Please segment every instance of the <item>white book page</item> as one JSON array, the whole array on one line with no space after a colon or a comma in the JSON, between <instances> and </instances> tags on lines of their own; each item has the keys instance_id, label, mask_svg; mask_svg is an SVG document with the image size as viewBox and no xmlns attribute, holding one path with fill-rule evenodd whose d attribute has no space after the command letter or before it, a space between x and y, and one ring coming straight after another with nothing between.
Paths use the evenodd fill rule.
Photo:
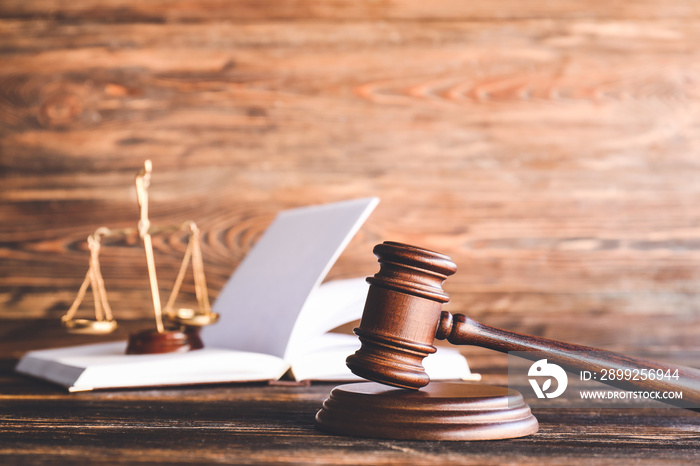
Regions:
<instances>
[{"instance_id":1,"label":"white book page","mask_svg":"<svg viewBox=\"0 0 700 466\"><path fill-rule=\"evenodd\" d=\"M327 332L344 324L361 319L368 291L369 285L364 278L355 278L330 281L322 284L312 292L298 317L293 329L285 356L287 360L292 361L297 355L306 353L330 340L322 338ZM359 345L359 341L354 334L351 338ZM342 337L350 335L338 335Z\"/></svg>"},{"instance_id":2,"label":"white book page","mask_svg":"<svg viewBox=\"0 0 700 466\"><path fill-rule=\"evenodd\" d=\"M204 328L202 334L206 346L269 354L280 357L284 357L293 327L310 294L319 285L348 243L377 204L378 198L369 198L301 208L281 212L240 264L221 292L213 307L213 311L220 313L220 320L217 324Z\"/></svg>"},{"instance_id":3,"label":"white book page","mask_svg":"<svg viewBox=\"0 0 700 466\"><path fill-rule=\"evenodd\" d=\"M136 387L226 382L278 380L290 366L287 361L269 355L208 348L188 352L144 355L125 355L126 342L112 342L29 352L20 362L16 368L18 372L43 378L65 386L74 391L108 388Z\"/></svg>"},{"instance_id":4,"label":"white book page","mask_svg":"<svg viewBox=\"0 0 700 466\"><path fill-rule=\"evenodd\" d=\"M360 348L360 341L356 336L352 335L333 333L327 333L313 339L306 347L307 353L298 352L290 360L293 375L296 380L330 380L334 381L351 380L361 380L352 373L345 363L346 358Z\"/></svg>"}]
</instances>

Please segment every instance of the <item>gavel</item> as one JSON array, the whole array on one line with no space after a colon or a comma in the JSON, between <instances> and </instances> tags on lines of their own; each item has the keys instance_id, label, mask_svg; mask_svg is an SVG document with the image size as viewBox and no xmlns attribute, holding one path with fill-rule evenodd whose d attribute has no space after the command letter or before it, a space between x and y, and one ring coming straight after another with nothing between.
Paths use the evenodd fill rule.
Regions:
<instances>
[{"instance_id":1,"label":"gavel","mask_svg":"<svg viewBox=\"0 0 700 466\"><path fill-rule=\"evenodd\" d=\"M506 353L511 352L530 360L546 359L572 373L610 371L623 376L610 378L603 383L626 390L663 391L682 392L682 399L658 399L663 402L700 411L700 370L628 356L609 351L522 334L484 325L460 314L453 315L442 310L442 305L450 300L442 288L445 279L456 272L456 265L448 256L422 248L394 242L385 242L376 246L373 251L379 260L380 270L372 277L366 278L370 285L360 326L354 330L361 342L361 348L346 360L347 366L360 377L384 384L407 389L418 389L428 384L430 380L422 365L423 358L436 351L433 339L444 340L457 345L474 345Z\"/></svg>"}]
</instances>

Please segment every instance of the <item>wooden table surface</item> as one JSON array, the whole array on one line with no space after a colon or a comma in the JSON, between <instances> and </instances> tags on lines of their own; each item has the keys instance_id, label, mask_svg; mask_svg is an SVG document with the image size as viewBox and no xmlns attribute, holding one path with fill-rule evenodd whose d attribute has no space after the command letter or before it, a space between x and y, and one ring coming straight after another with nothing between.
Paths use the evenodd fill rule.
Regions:
<instances>
[{"instance_id":1,"label":"wooden table surface","mask_svg":"<svg viewBox=\"0 0 700 466\"><path fill-rule=\"evenodd\" d=\"M334 385L324 383L307 386L248 384L152 389L100 391L69 394L62 388L16 374L13 369L17 356L28 348L76 343L85 340L63 334L54 321L3 321L0 342L0 464L86 463L279 464L586 464L696 464L700 459L700 414L676 408L615 409L565 408L532 409L540 423L540 432L530 437L510 440L465 442L399 441L341 437L316 431L313 417ZM482 373L485 383L504 383L503 364L486 350L471 352L470 361L473 370Z\"/></svg>"}]
</instances>

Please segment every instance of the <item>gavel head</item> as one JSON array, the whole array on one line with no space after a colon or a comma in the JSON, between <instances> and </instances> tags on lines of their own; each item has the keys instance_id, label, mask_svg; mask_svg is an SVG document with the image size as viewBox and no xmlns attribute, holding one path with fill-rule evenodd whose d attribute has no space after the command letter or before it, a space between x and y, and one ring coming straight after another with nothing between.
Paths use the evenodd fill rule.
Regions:
<instances>
[{"instance_id":1,"label":"gavel head","mask_svg":"<svg viewBox=\"0 0 700 466\"><path fill-rule=\"evenodd\" d=\"M442 305L450 299L442 289L442 284L447 277L455 273L457 267L448 256L421 248L393 242L385 242L376 246L373 252L379 258L380 270L375 276L367 278L370 286L360 326L354 330L361 342L361 348L346 360L347 366L358 376L381 383L399 387L417 389L430 383L422 364L423 358L436 351L433 343L441 316Z\"/></svg>"}]
</instances>

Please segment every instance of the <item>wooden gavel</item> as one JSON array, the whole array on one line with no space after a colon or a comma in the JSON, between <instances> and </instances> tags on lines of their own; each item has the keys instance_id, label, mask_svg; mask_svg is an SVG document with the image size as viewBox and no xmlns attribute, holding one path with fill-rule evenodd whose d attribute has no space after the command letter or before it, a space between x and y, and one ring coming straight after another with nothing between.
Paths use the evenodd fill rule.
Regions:
<instances>
[{"instance_id":1,"label":"wooden gavel","mask_svg":"<svg viewBox=\"0 0 700 466\"><path fill-rule=\"evenodd\" d=\"M374 254L379 258L380 270L375 276L367 278L370 286L360 326L354 330L361 342L361 348L345 361L352 372L361 377L381 383L404 388L417 389L430 383L422 364L423 358L437 350L433 345L434 339L445 339L453 344L479 346L503 352L518 352L518 356L533 360L544 358L570 372L578 375L582 371L597 373L608 371L623 375L602 382L615 387L630 390L682 392L682 399L658 399L663 402L700 411L700 370L631 357L608 351L517 333L483 325L461 314L453 315L442 310L442 305L450 299L441 288L446 278L456 272L456 266L448 256L421 248L393 242L385 242L374 247Z\"/></svg>"}]
</instances>

